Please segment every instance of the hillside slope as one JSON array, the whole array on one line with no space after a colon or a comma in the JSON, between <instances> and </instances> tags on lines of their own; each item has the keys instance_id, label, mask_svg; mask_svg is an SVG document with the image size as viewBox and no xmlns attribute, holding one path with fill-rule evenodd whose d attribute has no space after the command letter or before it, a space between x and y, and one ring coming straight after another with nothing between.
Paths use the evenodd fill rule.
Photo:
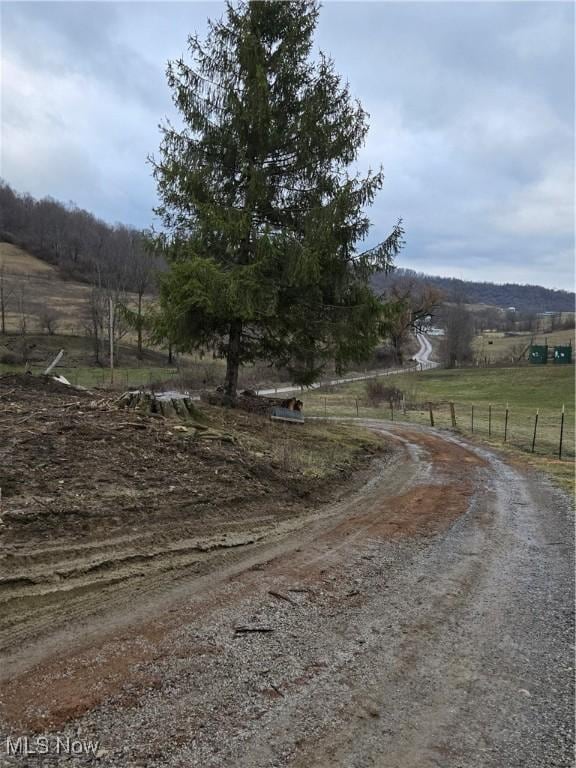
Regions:
<instances>
[{"instance_id":1,"label":"hillside slope","mask_svg":"<svg viewBox=\"0 0 576 768\"><path fill-rule=\"evenodd\" d=\"M22 316L25 316L27 332L39 331L42 326L42 317L47 310L54 314L59 332L82 334L84 324L88 318L89 300L91 289L88 285L72 280L64 280L57 269L14 245L0 242L0 270L3 274L6 315L6 330L13 332L21 330Z\"/></svg>"}]
</instances>

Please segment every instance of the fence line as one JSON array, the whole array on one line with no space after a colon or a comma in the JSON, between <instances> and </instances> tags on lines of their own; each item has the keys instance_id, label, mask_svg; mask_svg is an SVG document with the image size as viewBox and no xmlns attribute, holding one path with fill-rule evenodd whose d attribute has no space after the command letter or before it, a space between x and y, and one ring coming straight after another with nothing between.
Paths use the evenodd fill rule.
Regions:
<instances>
[{"instance_id":1,"label":"fence line","mask_svg":"<svg viewBox=\"0 0 576 768\"><path fill-rule=\"evenodd\" d=\"M428 425L495 440L527 452L570 460L575 457L575 432L573 419L567 420L565 406L556 409L517 407L509 404L477 403L460 403L452 401L426 402L407 401L404 397L396 401L373 402L365 398L353 397L348 400L341 395L322 397L320 409L318 395L304 396L305 413L311 415L376 418L400 422Z\"/></svg>"},{"instance_id":2,"label":"fence line","mask_svg":"<svg viewBox=\"0 0 576 768\"><path fill-rule=\"evenodd\" d=\"M255 389L256 394L265 396L268 395L290 393L305 393L306 391L322 389L322 388L348 384L363 381L394 375L420 372L422 371L440 367L438 363L431 361L418 362L412 366L394 369L387 369L379 371L374 370L361 375L351 377L321 381L313 384L306 388L294 385Z\"/></svg>"}]
</instances>

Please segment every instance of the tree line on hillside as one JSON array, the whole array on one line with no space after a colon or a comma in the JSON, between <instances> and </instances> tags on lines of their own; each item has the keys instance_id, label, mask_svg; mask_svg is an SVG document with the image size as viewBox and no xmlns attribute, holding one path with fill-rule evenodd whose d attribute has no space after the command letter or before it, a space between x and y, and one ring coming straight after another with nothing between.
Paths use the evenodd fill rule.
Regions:
<instances>
[{"instance_id":1,"label":"tree line on hillside","mask_svg":"<svg viewBox=\"0 0 576 768\"><path fill-rule=\"evenodd\" d=\"M376 290L384 290L397 281L408 278L433 286L444 294L447 301L464 301L471 304L485 304L507 309L513 306L517 311L529 313L558 312L575 312L575 294L569 291L549 289L541 286L510 283L502 284L483 282L467 281L455 278L433 276L407 269L397 269L391 275L376 275L373 281Z\"/></svg>"},{"instance_id":2,"label":"tree line on hillside","mask_svg":"<svg viewBox=\"0 0 576 768\"><path fill-rule=\"evenodd\" d=\"M36 199L28 194L21 194L12 189L9 185L0 179L0 241L18 245L39 258L58 267L64 276L81 281L106 285L113 283L118 284L128 291L138 291L143 279L144 265L151 261L147 235L141 231L121 224L110 225L72 203L66 205L50 197Z\"/></svg>"},{"instance_id":3,"label":"tree line on hillside","mask_svg":"<svg viewBox=\"0 0 576 768\"><path fill-rule=\"evenodd\" d=\"M107 333L110 300L112 300L115 335L117 340L126 333L128 319L137 331L138 356L142 357L145 295L156 288L155 273L164 266L162 259L150 246L149 238L144 232L119 224L112 226L72 204L66 205L49 197L37 200L28 194L18 194L6 182L0 181L0 241L16 245L58 268L64 277L72 278L89 284L91 288L86 314L82 319L88 334L92 337L96 361L100 362L102 342ZM0 332L5 333L5 315L10 301L26 323L25 290L25 276L7 276L5 268L0 262ZM55 313L47 306L40 319L46 331L52 332L56 321Z\"/></svg>"}]
</instances>

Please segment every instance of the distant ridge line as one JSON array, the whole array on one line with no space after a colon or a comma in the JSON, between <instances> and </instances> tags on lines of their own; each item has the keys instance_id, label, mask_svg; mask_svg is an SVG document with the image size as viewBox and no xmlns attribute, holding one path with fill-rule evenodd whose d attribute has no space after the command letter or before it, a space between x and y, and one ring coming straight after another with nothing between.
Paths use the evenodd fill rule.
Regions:
<instances>
[{"instance_id":1,"label":"distant ridge line","mask_svg":"<svg viewBox=\"0 0 576 768\"><path fill-rule=\"evenodd\" d=\"M470 281L454 278L431 275L404 268L398 268L389 275L377 275L373 280L373 288L380 292L393 285L395 281L408 278L433 285L445 293L447 300L462 300L467 303L492 305L504 309L514 307L517 311L536 312L575 312L576 293L570 291L546 288L542 286L511 283L500 284L486 281Z\"/></svg>"}]
</instances>

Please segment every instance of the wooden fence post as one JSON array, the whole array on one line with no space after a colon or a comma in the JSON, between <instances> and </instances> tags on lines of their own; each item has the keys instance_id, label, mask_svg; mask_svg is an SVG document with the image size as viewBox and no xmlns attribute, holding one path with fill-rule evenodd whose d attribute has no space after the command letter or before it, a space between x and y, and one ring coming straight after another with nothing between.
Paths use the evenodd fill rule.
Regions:
<instances>
[{"instance_id":1,"label":"wooden fence post","mask_svg":"<svg viewBox=\"0 0 576 768\"><path fill-rule=\"evenodd\" d=\"M559 445L559 459L563 458L562 457L563 432L564 430L565 408L565 404L562 405L561 418L560 434Z\"/></svg>"},{"instance_id":2,"label":"wooden fence post","mask_svg":"<svg viewBox=\"0 0 576 768\"><path fill-rule=\"evenodd\" d=\"M455 411L455 407L454 402L450 402L450 406L451 420L452 428L455 429L457 428Z\"/></svg>"},{"instance_id":3,"label":"wooden fence post","mask_svg":"<svg viewBox=\"0 0 576 768\"><path fill-rule=\"evenodd\" d=\"M492 416L492 408L491 404L489 404L488 411L488 436L491 437Z\"/></svg>"},{"instance_id":4,"label":"wooden fence post","mask_svg":"<svg viewBox=\"0 0 576 768\"><path fill-rule=\"evenodd\" d=\"M429 402L428 404L429 408L429 412L430 422L431 426L434 427L434 418L433 413L432 402Z\"/></svg>"},{"instance_id":5,"label":"wooden fence post","mask_svg":"<svg viewBox=\"0 0 576 768\"><path fill-rule=\"evenodd\" d=\"M390 400L390 406L391 416L391 420L394 421L394 409L393 402L394 401Z\"/></svg>"},{"instance_id":6,"label":"wooden fence post","mask_svg":"<svg viewBox=\"0 0 576 768\"><path fill-rule=\"evenodd\" d=\"M506 404L505 415L504 436L504 442L508 441L507 440L508 422L509 414L509 410L508 403Z\"/></svg>"},{"instance_id":7,"label":"wooden fence post","mask_svg":"<svg viewBox=\"0 0 576 768\"><path fill-rule=\"evenodd\" d=\"M539 414L539 410L538 408L535 415L534 424L534 428L531 453L532 452L533 454L535 451L536 438L537 432L537 427Z\"/></svg>"}]
</instances>

